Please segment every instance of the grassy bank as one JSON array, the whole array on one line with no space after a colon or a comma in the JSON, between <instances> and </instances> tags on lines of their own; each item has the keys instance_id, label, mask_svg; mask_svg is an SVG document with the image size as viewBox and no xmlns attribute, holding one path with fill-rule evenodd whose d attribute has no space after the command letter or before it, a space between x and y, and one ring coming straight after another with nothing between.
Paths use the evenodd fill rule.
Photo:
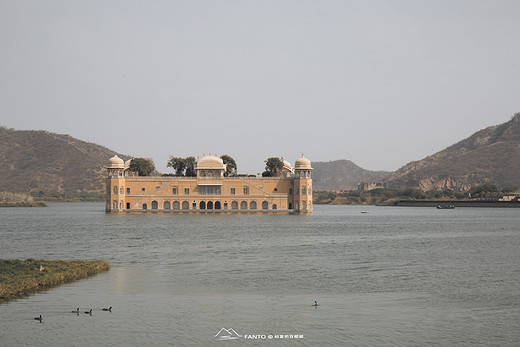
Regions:
<instances>
[{"instance_id":1,"label":"grassy bank","mask_svg":"<svg viewBox=\"0 0 520 347\"><path fill-rule=\"evenodd\" d=\"M0 207L47 207L46 203L43 201L35 201L32 196L24 193L4 192L0 192Z\"/></svg>"},{"instance_id":2,"label":"grassy bank","mask_svg":"<svg viewBox=\"0 0 520 347\"><path fill-rule=\"evenodd\" d=\"M5 202L0 201L0 207L47 207L48 205L43 201L38 201L18 202Z\"/></svg>"},{"instance_id":3,"label":"grassy bank","mask_svg":"<svg viewBox=\"0 0 520 347\"><path fill-rule=\"evenodd\" d=\"M54 260L29 259L25 260L0 260L0 301L7 300L24 296L36 291L56 286L84 278L110 269L110 263L103 260Z\"/></svg>"}]
</instances>

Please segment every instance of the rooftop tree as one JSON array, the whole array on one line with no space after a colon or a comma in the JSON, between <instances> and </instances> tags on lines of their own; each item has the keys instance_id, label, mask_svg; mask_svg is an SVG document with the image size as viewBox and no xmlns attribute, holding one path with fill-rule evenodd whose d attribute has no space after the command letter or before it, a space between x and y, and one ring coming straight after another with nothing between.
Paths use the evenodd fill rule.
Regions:
<instances>
[{"instance_id":1,"label":"rooftop tree","mask_svg":"<svg viewBox=\"0 0 520 347\"><path fill-rule=\"evenodd\" d=\"M221 158L226 166L226 169L225 176L237 176L237 165L235 161L231 156L227 155L222 155Z\"/></svg>"},{"instance_id":2,"label":"rooftop tree","mask_svg":"<svg viewBox=\"0 0 520 347\"><path fill-rule=\"evenodd\" d=\"M184 172L186 168L186 160L183 158L170 156L170 158L167 164L167 167L172 167L175 171L175 175L178 176L183 176Z\"/></svg>"},{"instance_id":3,"label":"rooftop tree","mask_svg":"<svg viewBox=\"0 0 520 347\"><path fill-rule=\"evenodd\" d=\"M262 174L262 177L276 177L281 176L282 171L283 167L283 162L280 158L274 157L270 157L272 158L268 158L265 162L266 163L265 170Z\"/></svg>"},{"instance_id":4,"label":"rooftop tree","mask_svg":"<svg viewBox=\"0 0 520 347\"><path fill-rule=\"evenodd\" d=\"M155 166L151 158L133 158L130 163L129 169L130 171L138 173L139 176L150 176L153 171L155 170Z\"/></svg>"}]
</instances>

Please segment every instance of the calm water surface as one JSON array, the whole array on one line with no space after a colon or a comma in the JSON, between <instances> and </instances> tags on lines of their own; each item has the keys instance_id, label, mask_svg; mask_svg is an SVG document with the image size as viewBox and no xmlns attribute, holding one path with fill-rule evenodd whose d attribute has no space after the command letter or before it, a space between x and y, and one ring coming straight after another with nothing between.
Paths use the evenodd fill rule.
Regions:
<instances>
[{"instance_id":1,"label":"calm water surface","mask_svg":"<svg viewBox=\"0 0 520 347\"><path fill-rule=\"evenodd\" d=\"M427 208L370 207L371 214L360 214L366 207L316 206L313 216L188 216L166 215L105 215L103 203L56 203L47 208L0 209L0 258L107 259L113 266L109 272L28 297L0 305L0 346L44 345L51 346L228 346L232 345L251 346L516 346L520 345L520 209L472 209L439 210ZM232 329L242 336L234 341L219 340L221 328ZM78 307L83 311L93 308L93 315L70 313ZM32 319L40 314L44 316L42 324ZM112 313L100 308L114 306ZM319 307L312 306L315 299Z\"/></svg>"}]
</instances>

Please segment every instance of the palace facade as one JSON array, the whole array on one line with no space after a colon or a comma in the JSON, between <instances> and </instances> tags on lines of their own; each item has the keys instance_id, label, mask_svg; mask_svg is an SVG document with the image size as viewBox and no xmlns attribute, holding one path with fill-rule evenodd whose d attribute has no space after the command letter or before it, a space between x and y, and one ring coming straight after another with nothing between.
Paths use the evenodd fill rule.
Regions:
<instances>
[{"instance_id":1,"label":"palace facade","mask_svg":"<svg viewBox=\"0 0 520 347\"><path fill-rule=\"evenodd\" d=\"M285 159L281 177L224 177L226 167L221 158L209 155L199 158L196 164L196 177L172 176L138 176L129 171L130 161L125 162L116 155L108 161L106 186L106 213L150 212L175 213L231 213L308 214L312 213L312 193L311 162L303 156L296 161L294 168Z\"/></svg>"}]
</instances>

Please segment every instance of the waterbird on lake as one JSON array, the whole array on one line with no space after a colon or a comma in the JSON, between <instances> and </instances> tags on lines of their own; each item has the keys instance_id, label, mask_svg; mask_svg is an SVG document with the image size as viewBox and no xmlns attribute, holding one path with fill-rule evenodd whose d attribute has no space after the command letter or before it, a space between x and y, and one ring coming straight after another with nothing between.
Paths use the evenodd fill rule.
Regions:
<instances>
[{"instance_id":1,"label":"waterbird on lake","mask_svg":"<svg viewBox=\"0 0 520 347\"><path fill-rule=\"evenodd\" d=\"M83 313L88 314L92 315L92 309L89 310L91 311L86 311Z\"/></svg>"},{"instance_id":2,"label":"waterbird on lake","mask_svg":"<svg viewBox=\"0 0 520 347\"><path fill-rule=\"evenodd\" d=\"M316 306L314 307L318 306L318 305L317 301L314 301L314 304L311 306Z\"/></svg>"},{"instance_id":3,"label":"waterbird on lake","mask_svg":"<svg viewBox=\"0 0 520 347\"><path fill-rule=\"evenodd\" d=\"M36 320L39 320L41 324L43 317L42 319L42 315L41 315L38 317L33 318Z\"/></svg>"},{"instance_id":4,"label":"waterbird on lake","mask_svg":"<svg viewBox=\"0 0 520 347\"><path fill-rule=\"evenodd\" d=\"M101 310L106 311L110 311L111 313L112 307L108 307L110 308L104 308Z\"/></svg>"},{"instance_id":5,"label":"waterbird on lake","mask_svg":"<svg viewBox=\"0 0 520 347\"><path fill-rule=\"evenodd\" d=\"M78 306L77 310L73 311L70 312L74 313L78 313L79 315L79 310L80 310Z\"/></svg>"}]
</instances>

